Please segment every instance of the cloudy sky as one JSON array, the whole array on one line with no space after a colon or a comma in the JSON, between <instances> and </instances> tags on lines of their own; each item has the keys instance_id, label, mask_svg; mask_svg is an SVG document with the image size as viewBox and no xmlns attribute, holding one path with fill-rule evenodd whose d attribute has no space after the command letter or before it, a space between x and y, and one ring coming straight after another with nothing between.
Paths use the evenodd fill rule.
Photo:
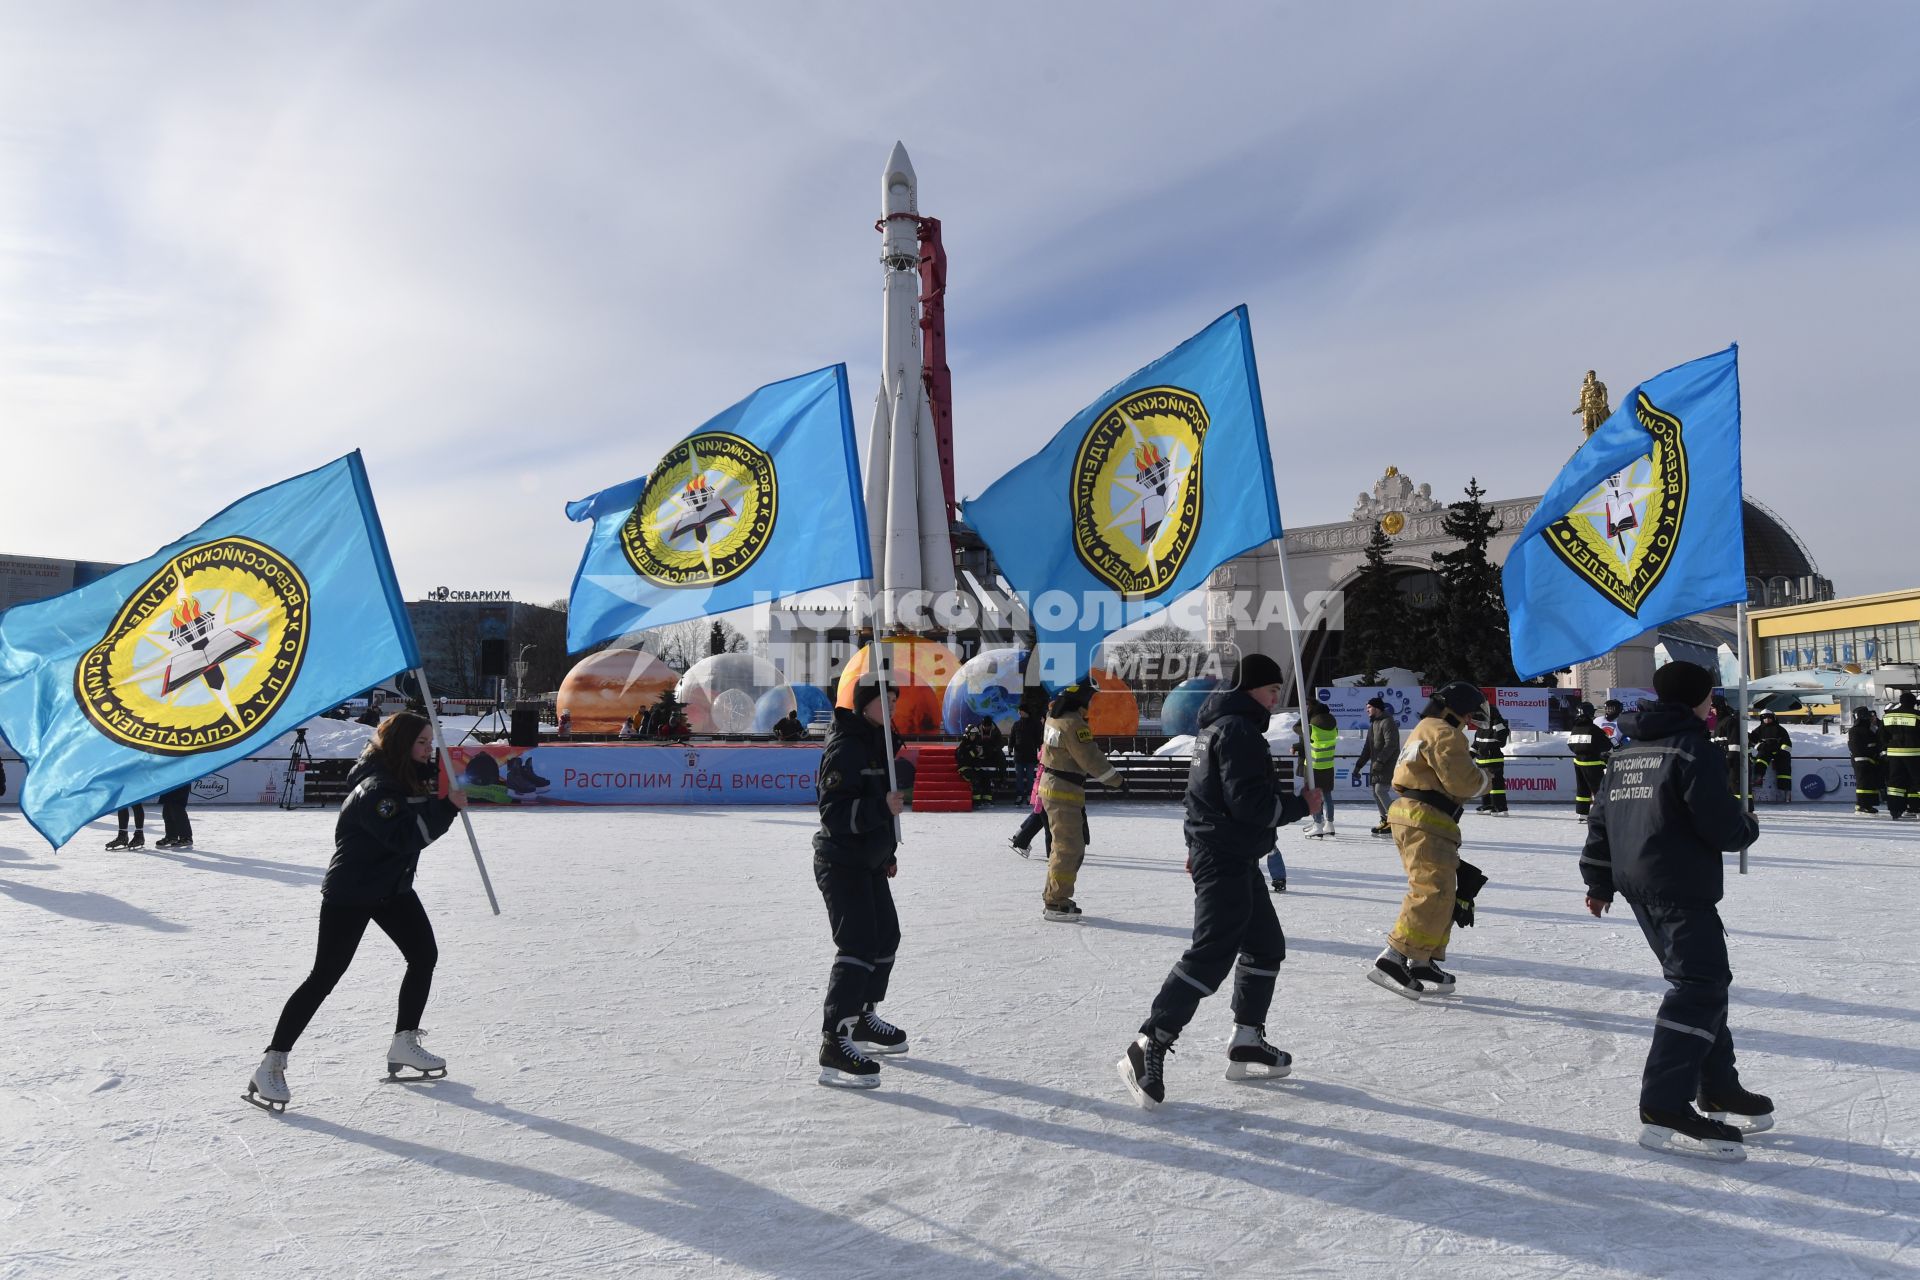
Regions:
<instances>
[{"instance_id":1,"label":"cloudy sky","mask_svg":"<svg viewBox=\"0 0 1920 1280\"><path fill-rule=\"evenodd\" d=\"M896 137L906 141L951 253L949 324L960 489L976 494L1100 391L1240 301L1251 306L1286 522L1337 521L1389 462L1450 497L1474 474L1498 497L1539 493L1579 438L1571 407L1589 366L1620 395L1641 377L1740 341L1749 489L1799 530L1843 594L1913 585L1914 344L1920 332L1920 10L1907 3L1032 4L516 3L488 0L75 4L6 0L0 27L0 551L116 561L141 558L239 494L356 448L364 449L407 594L442 585L563 596L584 539L564 501L649 470L666 444L758 384L840 360L850 363L862 427L879 364L879 172Z\"/></svg>"}]
</instances>

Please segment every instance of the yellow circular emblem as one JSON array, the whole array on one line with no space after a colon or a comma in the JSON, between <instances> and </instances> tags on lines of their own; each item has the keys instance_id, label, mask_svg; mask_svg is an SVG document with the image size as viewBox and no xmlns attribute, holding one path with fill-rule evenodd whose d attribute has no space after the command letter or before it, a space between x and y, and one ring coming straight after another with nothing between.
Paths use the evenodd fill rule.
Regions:
<instances>
[{"instance_id":1,"label":"yellow circular emblem","mask_svg":"<svg viewBox=\"0 0 1920 1280\"><path fill-rule=\"evenodd\" d=\"M1384 532L1387 536L1397 536L1405 527L1405 516L1399 511L1388 511L1382 518L1380 523Z\"/></svg>"},{"instance_id":2,"label":"yellow circular emblem","mask_svg":"<svg viewBox=\"0 0 1920 1280\"><path fill-rule=\"evenodd\" d=\"M1209 418L1200 396L1179 387L1157 386L1126 393L1096 414L1079 447L1071 477L1069 498L1075 551L1081 562L1100 581L1128 596L1151 597L1168 589L1184 563L1199 530L1202 511L1201 455Z\"/></svg>"},{"instance_id":3,"label":"yellow circular emblem","mask_svg":"<svg viewBox=\"0 0 1920 1280\"><path fill-rule=\"evenodd\" d=\"M230 747L260 729L290 694L304 658L309 630L310 593L302 572L285 556L260 542L231 536L193 547L178 554L130 595L103 638L83 654L75 668L75 695L85 716L104 735L124 745L160 755L183 756Z\"/></svg>"},{"instance_id":4,"label":"yellow circular emblem","mask_svg":"<svg viewBox=\"0 0 1920 1280\"><path fill-rule=\"evenodd\" d=\"M731 433L709 431L678 442L664 457L651 475L619 537L629 564L644 578L668 587L703 586L726 582L747 570L768 544L776 521L778 502L777 479L770 455L757 446Z\"/></svg>"}]
</instances>

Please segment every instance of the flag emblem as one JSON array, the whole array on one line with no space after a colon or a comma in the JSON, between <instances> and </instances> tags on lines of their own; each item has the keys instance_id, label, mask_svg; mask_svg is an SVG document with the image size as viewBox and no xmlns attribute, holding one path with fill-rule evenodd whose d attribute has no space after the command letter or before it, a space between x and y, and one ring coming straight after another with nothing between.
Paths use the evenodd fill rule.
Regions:
<instances>
[{"instance_id":1,"label":"flag emblem","mask_svg":"<svg viewBox=\"0 0 1920 1280\"><path fill-rule=\"evenodd\" d=\"M710 432L687 437L671 448L648 479L642 494L620 532L620 543L630 566L641 576L662 586L683 587L724 583L746 571L769 543L777 515L778 487L774 465L767 451L732 433Z\"/></svg>"},{"instance_id":2,"label":"flag emblem","mask_svg":"<svg viewBox=\"0 0 1920 1280\"><path fill-rule=\"evenodd\" d=\"M1128 596L1153 597L1171 586L1191 550L1200 525L1202 503L1201 456L1210 417L1199 395L1173 386L1154 386L1126 393L1096 413L1079 446L1069 481L1074 545L1079 561L1102 583Z\"/></svg>"},{"instance_id":3,"label":"flag emblem","mask_svg":"<svg viewBox=\"0 0 1920 1280\"><path fill-rule=\"evenodd\" d=\"M1665 574L1680 538L1682 520L1687 506L1688 464L1681 420L1657 408L1643 391L1637 394L1635 417L1653 438L1653 450L1611 474L1566 515L1547 527L1546 542L1568 567L1620 609L1634 616Z\"/></svg>"},{"instance_id":4,"label":"flag emblem","mask_svg":"<svg viewBox=\"0 0 1920 1280\"><path fill-rule=\"evenodd\" d=\"M82 655L74 670L74 692L84 716L97 729L114 742L158 755L187 756L233 746L262 727L292 690L308 646L310 593L304 575L288 557L253 538L227 537L190 547L170 559L129 595L102 638Z\"/></svg>"}]
</instances>

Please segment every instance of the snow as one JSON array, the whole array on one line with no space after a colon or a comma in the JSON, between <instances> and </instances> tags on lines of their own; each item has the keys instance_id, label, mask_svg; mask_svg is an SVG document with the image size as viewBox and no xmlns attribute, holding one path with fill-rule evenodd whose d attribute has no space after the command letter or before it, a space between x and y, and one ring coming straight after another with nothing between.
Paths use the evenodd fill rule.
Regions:
<instances>
[{"instance_id":1,"label":"snow","mask_svg":"<svg viewBox=\"0 0 1920 1280\"><path fill-rule=\"evenodd\" d=\"M443 949L426 1043L452 1061L452 1078L424 1086L381 1083L400 962L377 929L290 1059L291 1111L270 1117L239 1099L281 1004L309 963L332 814L196 806L193 852L104 853L105 823L54 857L11 810L0 814L0 1026L0 1276L603 1276L1379 1275L1427 1259L1440 1275L1900 1275L1920 1269L1920 1012L1906 947L1917 864L1915 831L1828 811L1768 814L1750 877L1728 876L1736 1038L1745 1082L1776 1097L1780 1129L1753 1139L1745 1165L1705 1165L1636 1147L1636 1084L1662 982L1625 906L1598 922L1580 907L1576 823L1561 809L1466 819L1468 854L1494 879L1452 951L1462 997L1414 1005L1363 981L1404 885L1393 846L1358 833L1319 843L1283 832L1293 891L1278 901L1291 943L1268 1033L1297 1058L1293 1077L1261 1086L1224 1080L1227 997L1209 999L1170 1061L1170 1104L1150 1115L1131 1105L1112 1066L1188 937L1191 909L1175 806L1096 807L1077 928L1039 919L1042 867L1005 850L1017 811L908 816L897 891L906 935L887 1015L910 1030L913 1048L870 1094L815 1085L819 1001L832 951L808 864L808 810L494 810L475 816L506 914L492 918L458 832L429 851L419 880Z\"/></svg>"}]
</instances>

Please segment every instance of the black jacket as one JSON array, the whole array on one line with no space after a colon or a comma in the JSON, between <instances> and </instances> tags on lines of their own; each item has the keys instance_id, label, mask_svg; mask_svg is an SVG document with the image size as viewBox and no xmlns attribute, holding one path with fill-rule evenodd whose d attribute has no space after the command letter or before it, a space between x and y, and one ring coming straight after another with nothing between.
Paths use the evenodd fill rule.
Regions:
<instances>
[{"instance_id":1,"label":"black jacket","mask_svg":"<svg viewBox=\"0 0 1920 1280\"><path fill-rule=\"evenodd\" d=\"M1510 726L1505 722L1484 725L1478 729L1473 738L1472 749L1476 764L1484 765L1490 762L1498 764L1504 763L1503 751L1510 738Z\"/></svg>"},{"instance_id":2,"label":"black jacket","mask_svg":"<svg viewBox=\"0 0 1920 1280\"><path fill-rule=\"evenodd\" d=\"M1583 763L1602 763L1613 749L1611 740L1607 734L1595 724L1591 717L1581 717L1575 719L1569 734L1569 747L1576 761Z\"/></svg>"},{"instance_id":3,"label":"black jacket","mask_svg":"<svg viewBox=\"0 0 1920 1280\"><path fill-rule=\"evenodd\" d=\"M1044 729L1044 722L1040 717L1023 715L1016 722L1010 732L1009 739L1014 760L1017 765L1037 765Z\"/></svg>"},{"instance_id":4,"label":"black jacket","mask_svg":"<svg viewBox=\"0 0 1920 1280\"><path fill-rule=\"evenodd\" d=\"M1881 729L1870 721L1856 720L1850 728L1848 736L1849 751L1856 760L1880 760L1884 755L1885 746Z\"/></svg>"},{"instance_id":5,"label":"black jacket","mask_svg":"<svg viewBox=\"0 0 1920 1280\"><path fill-rule=\"evenodd\" d=\"M776 739L783 741L799 741L805 736L805 729L795 713L790 713L776 722L772 729Z\"/></svg>"},{"instance_id":6,"label":"black jacket","mask_svg":"<svg viewBox=\"0 0 1920 1280\"><path fill-rule=\"evenodd\" d=\"M813 838L814 856L836 865L880 872L896 860L894 822L886 803L888 776L883 729L850 708L835 708L816 782L821 826ZM899 778L902 788L910 784L903 771Z\"/></svg>"},{"instance_id":7,"label":"black jacket","mask_svg":"<svg viewBox=\"0 0 1920 1280\"><path fill-rule=\"evenodd\" d=\"M1771 724L1763 724L1752 732L1749 739L1751 752L1756 759L1771 764L1780 753L1791 754L1791 740L1787 730L1776 722Z\"/></svg>"},{"instance_id":8,"label":"black jacket","mask_svg":"<svg viewBox=\"0 0 1920 1280\"><path fill-rule=\"evenodd\" d=\"M349 794L336 821L335 850L322 882L323 897L336 902L364 906L380 903L411 887L421 851L450 828L459 812L449 800L432 794L414 795L376 758L362 755L348 775ZM421 766L423 779L433 775L433 766Z\"/></svg>"},{"instance_id":9,"label":"black jacket","mask_svg":"<svg viewBox=\"0 0 1920 1280\"><path fill-rule=\"evenodd\" d=\"M1271 715L1244 690L1222 690L1211 695L1200 712L1185 798L1186 807L1185 834L1190 851L1253 863L1276 847L1276 829L1307 816L1306 800L1278 786L1265 733Z\"/></svg>"},{"instance_id":10,"label":"black jacket","mask_svg":"<svg viewBox=\"0 0 1920 1280\"><path fill-rule=\"evenodd\" d=\"M1654 701L1623 717L1624 730L1633 741L1611 757L1605 778L1594 797L1580 868L1590 896L1609 901L1617 890L1631 901L1657 906L1710 906L1723 897L1723 853L1741 849L1756 840L1759 827L1735 796L1721 755L1711 744L1705 724L1686 707Z\"/></svg>"}]
</instances>

